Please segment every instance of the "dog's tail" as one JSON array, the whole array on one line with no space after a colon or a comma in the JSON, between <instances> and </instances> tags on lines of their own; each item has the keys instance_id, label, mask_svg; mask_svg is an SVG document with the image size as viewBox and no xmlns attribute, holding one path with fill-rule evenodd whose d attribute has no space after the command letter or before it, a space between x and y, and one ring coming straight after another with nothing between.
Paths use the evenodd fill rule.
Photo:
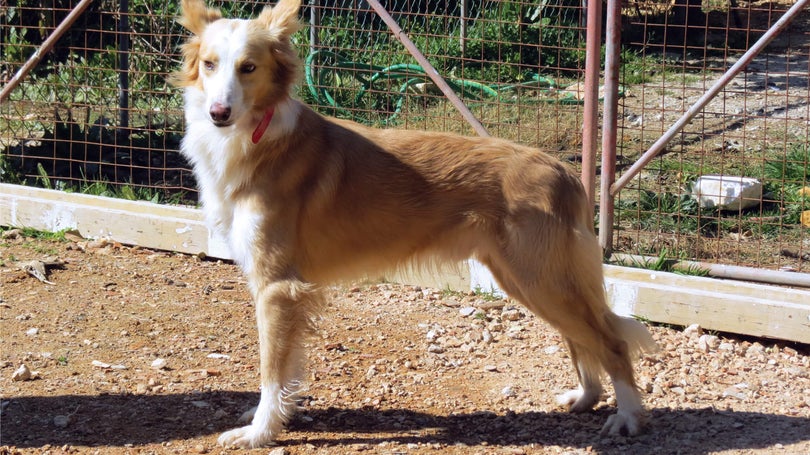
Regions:
<instances>
[{"instance_id":1,"label":"dog's tail","mask_svg":"<svg viewBox=\"0 0 810 455\"><path fill-rule=\"evenodd\" d=\"M645 326L639 321L632 318L619 316L611 312L612 323L617 333L627 344L629 355L633 358L645 353L653 353L658 351L658 346Z\"/></svg>"}]
</instances>

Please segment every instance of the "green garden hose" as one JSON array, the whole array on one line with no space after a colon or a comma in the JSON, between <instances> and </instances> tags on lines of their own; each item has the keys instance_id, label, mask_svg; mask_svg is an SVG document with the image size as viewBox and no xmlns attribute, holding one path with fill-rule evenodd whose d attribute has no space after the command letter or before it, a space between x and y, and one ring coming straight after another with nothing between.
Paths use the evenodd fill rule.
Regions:
<instances>
[{"instance_id":1,"label":"green garden hose","mask_svg":"<svg viewBox=\"0 0 810 455\"><path fill-rule=\"evenodd\" d=\"M344 74L360 83L352 103L358 106L363 97L372 91L374 84L383 81L400 83L392 113L384 122L391 123L400 113L409 89L415 88L420 84L429 83L430 79L421 66L412 64L396 64L385 67L343 59L339 54L329 51L316 51L309 54L305 61L305 82L309 91L316 103L332 107L340 114L357 119L357 115L349 109L340 105L335 96L330 90L341 86ZM560 92L558 86L554 80L532 73L529 82L520 84L485 84L468 80L453 78L446 79L449 86L464 99L472 100L476 102L487 100L504 101L503 94L521 88L528 88L548 94L533 101L563 104L579 104L583 102L572 94ZM332 84L326 80L332 77Z\"/></svg>"}]
</instances>

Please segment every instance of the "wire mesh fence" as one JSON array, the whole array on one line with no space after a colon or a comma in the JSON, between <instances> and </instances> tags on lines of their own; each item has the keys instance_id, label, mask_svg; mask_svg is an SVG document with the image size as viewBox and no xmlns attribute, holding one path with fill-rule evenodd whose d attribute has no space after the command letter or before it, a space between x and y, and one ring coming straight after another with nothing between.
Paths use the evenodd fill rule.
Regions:
<instances>
[{"instance_id":1,"label":"wire mesh fence","mask_svg":"<svg viewBox=\"0 0 810 455\"><path fill-rule=\"evenodd\" d=\"M76 191L98 191L161 200L194 200L196 188L186 164L177 152L183 128L181 94L166 83L166 76L179 66L179 47L186 34L177 24L178 4L149 0L107 0L93 4L2 107L3 180ZM578 24L580 11L553 4L543 8L517 2L482 2L397 0L386 6L458 92L496 134L554 148L568 148L574 134L546 123L550 117L565 116L570 130L576 129L577 93L559 90L580 78L580 56L584 34ZM306 69L299 96L325 114L349 118L373 125L471 132L421 69L363 0L313 1L302 9L303 30L295 37ZM3 76L6 81L69 12L71 1L53 0L45 7L41 1L18 0L5 5L0 28ZM254 1L213 2L228 17L251 17L266 4ZM541 39L541 27L550 36L563 33L569 35L568 47L561 47L555 38ZM549 112L548 103L558 104L560 109Z\"/></svg>"},{"instance_id":2,"label":"wire mesh fence","mask_svg":"<svg viewBox=\"0 0 810 455\"><path fill-rule=\"evenodd\" d=\"M731 264L808 271L810 245L810 215L807 142L810 99L808 17L805 13L717 97L617 198L613 249L618 252ZM195 181L178 150L183 128L182 95L165 81L168 74L179 66L179 46L186 34L176 23L179 5L151 0L103 0L92 5L0 107L0 181L163 202L196 202ZM519 1L493 0L388 0L385 7L492 135L520 141L576 163L581 143L585 33L585 9L581 0ZM647 148L791 5L787 2L716 0L648 0L627 2L623 7L619 153L619 173ZM302 29L295 38L305 68L297 96L324 114L353 119L373 126L474 133L364 0L309 0L301 11ZM10 0L0 5L0 76L5 84L76 4L70 0ZM713 175L754 178L762 187L762 197L746 194L750 207L722 206L696 198L696 184ZM251 17L265 5L252 0L211 2L228 17Z\"/></svg>"},{"instance_id":3,"label":"wire mesh fence","mask_svg":"<svg viewBox=\"0 0 810 455\"><path fill-rule=\"evenodd\" d=\"M810 193L808 141L810 109L808 13L804 13L720 92L637 178L619 196L616 202L616 232L613 240L616 251L670 258L808 272L810 255ZM678 0L661 10L646 2L626 5L624 44L625 62L623 80L627 91L620 102L622 106L619 167L627 167L677 120L782 14L793 2L698 2Z\"/></svg>"}]
</instances>

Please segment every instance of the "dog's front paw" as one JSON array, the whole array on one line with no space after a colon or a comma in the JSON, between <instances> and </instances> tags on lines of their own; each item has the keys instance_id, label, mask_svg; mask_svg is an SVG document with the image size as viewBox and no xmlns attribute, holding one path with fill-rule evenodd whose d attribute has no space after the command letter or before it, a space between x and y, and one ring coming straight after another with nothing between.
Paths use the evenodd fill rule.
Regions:
<instances>
[{"instance_id":1,"label":"dog's front paw","mask_svg":"<svg viewBox=\"0 0 810 455\"><path fill-rule=\"evenodd\" d=\"M642 428L642 420L637 413L628 413L620 411L615 414L610 416L601 430L601 435L624 436L633 436L639 434Z\"/></svg>"},{"instance_id":2,"label":"dog's front paw","mask_svg":"<svg viewBox=\"0 0 810 455\"><path fill-rule=\"evenodd\" d=\"M580 388L571 390L559 395L556 397L557 403L563 406L567 406L570 412L577 413L587 412L587 411L591 410L598 401L601 391L596 391L586 392L581 386Z\"/></svg>"},{"instance_id":3,"label":"dog's front paw","mask_svg":"<svg viewBox=\"0 0 810 455\"><path fill-rule=\"evenodd\" d=\"M265 428L258 428L253 425L246 426L227 431L221 434L217 440L218 444L224 447L233 447L245 449L256 448L266 446L273 442L275 435Z\"/></svg>"}]
</instances>

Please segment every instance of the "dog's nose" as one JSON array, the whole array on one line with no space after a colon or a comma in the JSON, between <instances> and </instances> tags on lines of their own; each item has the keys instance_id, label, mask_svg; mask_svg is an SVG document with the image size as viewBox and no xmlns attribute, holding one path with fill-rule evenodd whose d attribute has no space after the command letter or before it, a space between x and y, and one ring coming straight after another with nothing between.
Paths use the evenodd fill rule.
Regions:
<instances>
[{"instance_id":1,"label":"dog's nose","mask_svg":"<svg viewBox=\"0 0 810 455\"><path fill-rule=\"evenodd\" d=\"M227 122L229 120L231 113L231 108L220 103L216 102L210 107L209 113L213 121L217 123Z\"/></svg>"}]
</instances>

